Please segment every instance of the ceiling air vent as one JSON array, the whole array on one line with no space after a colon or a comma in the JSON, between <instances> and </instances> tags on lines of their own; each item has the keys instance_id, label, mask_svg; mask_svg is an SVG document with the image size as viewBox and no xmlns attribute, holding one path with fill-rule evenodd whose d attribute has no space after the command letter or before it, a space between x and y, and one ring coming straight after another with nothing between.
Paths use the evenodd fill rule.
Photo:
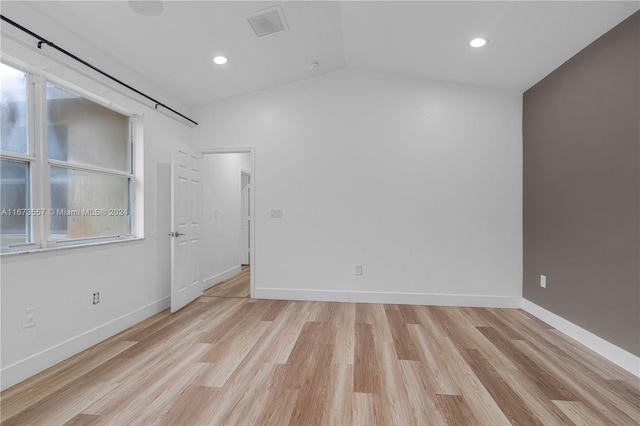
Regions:
<instances>
[{"instance_id":1,"label":"ceiling air vent","mask_svg":"<svg viewBox=\"0 0 640 426\"><path fill-rule=\"evenodd\" d=\"M272 7L247 15L245 17L251 26L257 37L261 37L288 29L286 21L280 6L277 5Z\"/></svg>"}]
</instances>

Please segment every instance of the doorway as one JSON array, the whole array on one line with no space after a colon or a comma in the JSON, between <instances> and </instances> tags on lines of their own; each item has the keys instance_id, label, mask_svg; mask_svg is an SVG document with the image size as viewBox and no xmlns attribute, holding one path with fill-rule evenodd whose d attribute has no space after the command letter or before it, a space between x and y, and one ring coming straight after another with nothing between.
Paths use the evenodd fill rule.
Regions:
<instances>
[{"instance_id":1,"label":"doorway","mask_svg":"<svg viewBox=\"0 0 640 426\"><path fill-rule=\"evenodd\" d=\"M204 291L203 296L209 297L232 298L250 298L250 265L242 265L240 273Z\"/></svg>"},{"instance_id":2,"label":"doorway","mask_svg":"<svg viewBox=\"0 0 640 426\"><path fill-rule=\"evenodd\" d=\"M249 297L254 294L255 284L255 228L252 215L255 204L255 172L253 148L203 150L202 254L201 266L204 296L215 297Z\"/></svg>"}]
</instances>

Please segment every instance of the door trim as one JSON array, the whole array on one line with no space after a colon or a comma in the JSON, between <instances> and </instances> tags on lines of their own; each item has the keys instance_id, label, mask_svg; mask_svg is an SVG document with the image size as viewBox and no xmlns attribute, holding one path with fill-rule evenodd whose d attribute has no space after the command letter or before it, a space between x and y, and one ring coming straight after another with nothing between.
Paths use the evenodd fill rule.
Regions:
<instances>
[{"instance_id":1,"label":"door trim","mask_svg":"<svg viewBox=\"0 0 640 426\"><path fill-rule=\"evenodd\" d=\"M248 210L247 219L247 223L249 230L247 231L249 236L249 247L247 247L247 254L248 264L250 265L252 264L251 251L252 253L251 240L251 230L253 219L253 213L252 215L253 209L251 204L252 182L252 176L251 172L241 168L241 183L244 176L248 176L248 182L247 184L249 192L248 191L249 196L247 201L249 206Z\"/></svg>"},{"instance_id":2,"label":"door trim","mask_svg":"<svg viewBox=\"0 0 640 426\"><path fill-rule=\"evenodd\" d=\"M250 298L255 297L255 290L257 279L257 255L256 242L257 230L256 209L257 205L255 199L257 177L255 155L255 146L245 146L241 147L226 147L216 148L198 147L199 151L204 155L211 154L223 154L234 153L243 154L250 153L251 173L251 190L249 199L252 207L252 216L250 237L251 253L250 286Z\"/></svg>"}]
</instances>

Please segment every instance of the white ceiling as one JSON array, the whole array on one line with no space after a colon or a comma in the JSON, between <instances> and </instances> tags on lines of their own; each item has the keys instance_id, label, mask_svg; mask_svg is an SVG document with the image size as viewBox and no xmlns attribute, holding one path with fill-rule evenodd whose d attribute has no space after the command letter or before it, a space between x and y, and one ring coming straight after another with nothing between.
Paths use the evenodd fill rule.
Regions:
<instances>
[{"instance_id":1,"label":"white ceiling","mask_svg":"<svg viewBox=\"0 0 640 426\"><path fill-rule=\"evenodd\" d=\"M158 16L143 16L133 11L126 1L28 2L34 8L153 81L192 108L262 89L347 67L353 67L480 86L523 92L576 53L640 8L639 1L568 2L474 1L469 2L439 1L320 2L274 1L164 1L164 11ZM257 38L243 16L275 4L281 5L290 30ZM479 35L489 38L489 44L480 50L468 46L469 39ZM213 65L212 57L219 54L227 56L230 61L224 66ZM319 67L313 70L308 67L311 61L319 61Z\"/></svg>"}]
</instances>

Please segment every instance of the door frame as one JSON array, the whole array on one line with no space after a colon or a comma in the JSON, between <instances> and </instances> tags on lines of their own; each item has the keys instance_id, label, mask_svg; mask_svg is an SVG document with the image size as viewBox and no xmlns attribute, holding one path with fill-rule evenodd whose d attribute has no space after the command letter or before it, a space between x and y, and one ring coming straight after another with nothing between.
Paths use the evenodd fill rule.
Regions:
<instances>
[{"instance_id":1,"label":"door frame","mask_svg":"<svg viewBox=\"0 0 640 426\"><path fill-rule=\"evenodd\" d=\"M251 240L251 231L253 219L253 209L251 204L252 182L252 176L251 172L241 168L241 191L242 189L242 180L244 176L248 176L248 181L247 185L249 186L249 196L247 200L247 204L249 205L249 211L247 217L248 227L248 231L249 240L247 250L247 264L251 266L253 262L252 263L251 251L252 253Z\"/></svg>"},{"instance_id":2,"label":"door frame","mask_svg":"<svg viewBox=\"0 0 640 426\"><path fill-rule=\"evenodd\" d=\"M249 197L250 203L252 207L252 216L250 238L251 251L250 272L250 297L253 298L255 294L256 280L256 261L257 257L256 242L257 229L256 220L256 204L255 200L256 186L256 177L255 146L247 146L243 147L204 148L200 147L198 148L203 155L220 154L234 154L232 153L245 154L249 152L250 156L251 172L250 170L251 180L251 189ZM206 191L205 187L202 191Z\"/></svg>"}]
</instances>

